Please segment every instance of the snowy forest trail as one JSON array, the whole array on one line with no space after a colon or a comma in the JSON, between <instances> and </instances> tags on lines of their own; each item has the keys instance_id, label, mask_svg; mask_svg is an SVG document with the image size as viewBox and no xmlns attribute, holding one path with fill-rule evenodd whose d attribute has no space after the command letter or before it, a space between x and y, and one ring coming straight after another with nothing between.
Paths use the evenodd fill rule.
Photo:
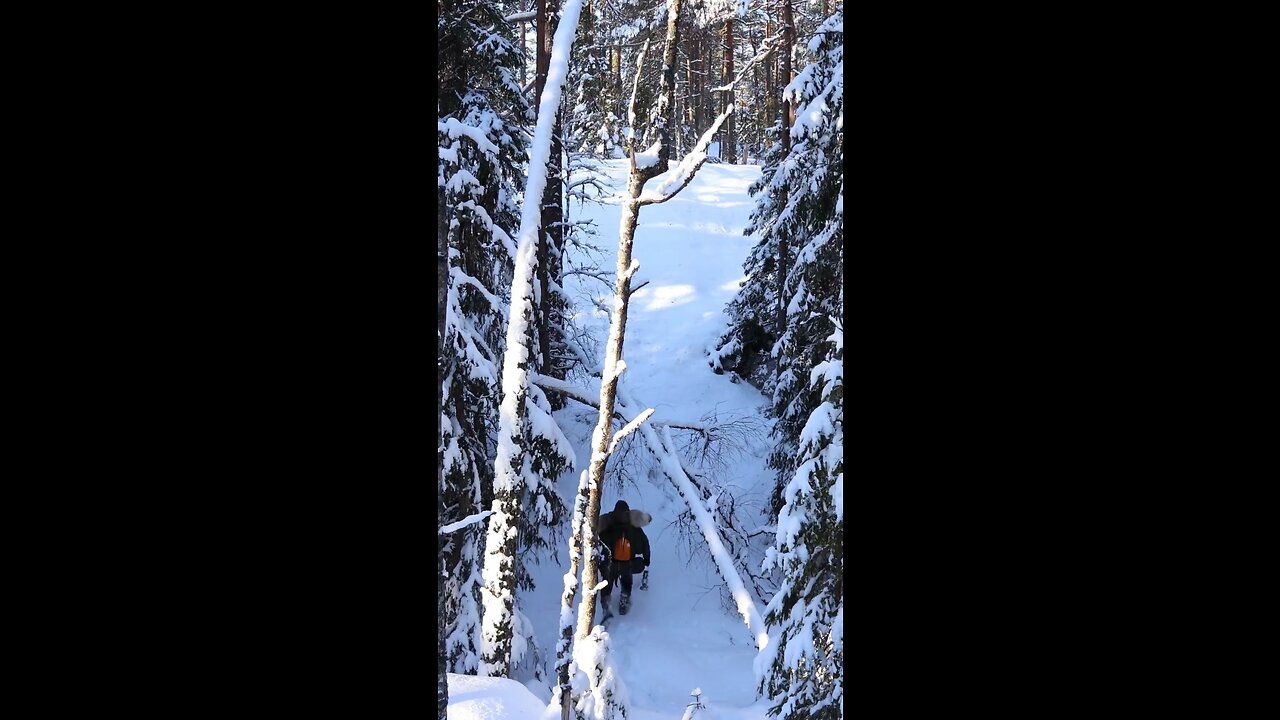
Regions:
<instances>
[{"instance_id":1,"label":"snowy forest trail","mask_svg":"<svg viewBox=\"0 0 1280 720\"><path fill-rule=\"evenodd\" d=\"M769 421L763 417L764 397L753 387L713 373L705 357L726 327L725 305L739 289L743 263L755 240L743 235L754 205L747 188L761 175L759 166L705 164L689 186L667 203L641 208L633 255L641 266L635 280L626 331L622 387L642 406L656 409L651 422L723 423L741 419L749 428L725 456L711 461L690 450L682 453L687 471L735 485L738 502L756 507L751 516L759 522L773 474L766 467ZM722 602L724 583L710 557L707 544L691 519L677 520L689 508L656 464L637 432L610 463L600 509L606 513L620 499L654 516L646 530L653 552L649 589L641 591L637 575L629 615L612 618L607 628L634 720L680 720L694 688L701 688L707 720L764 720L764 702L757 702L752 662L757 654L751 634L733 607ZM530 568L538 589L520 594L520 608L535 628L537 642L545 658L553 651L566 559L559 557L560 566L545 562ZM598 344L589 351L601 354L608 326L613 290L597 279L570 275L564 289L578 303L574 324L591 330ZM556 414L577 451L577 469L562 476L558 487L570 507L581 471L587 467L595 411L573 401ZM571 205L570 220L594 219L598 235L591 240L602 251L593 260L611 274L615 266L620 208L614 203ZM611 190L620 194L625 187L627 162L605 161ZM672 431L678 446L685 447L693 435ZM529 686L545 702L551 693ZM612 609L616 614L619 590L612 593ZM767 598L755 598L761 609Z\"/></svg>"}]
</instances>

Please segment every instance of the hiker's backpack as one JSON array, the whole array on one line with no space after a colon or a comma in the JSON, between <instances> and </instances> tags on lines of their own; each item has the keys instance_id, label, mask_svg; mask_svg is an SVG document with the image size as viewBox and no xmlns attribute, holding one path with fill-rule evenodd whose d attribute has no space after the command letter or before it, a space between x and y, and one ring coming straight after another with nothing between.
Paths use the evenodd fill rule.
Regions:
<instances>
[{"instance_id":1,"label":"hiker's backpack","mask_svg":"<svg viewBox=\"0 0 1280 720\"><path fill-rule=\"evenodd\" d=\"M632 552L630 542L624 533L615 541L613 549L613 559L616 561L628 561L632 559Z\"/></svg>"}]
</instances>

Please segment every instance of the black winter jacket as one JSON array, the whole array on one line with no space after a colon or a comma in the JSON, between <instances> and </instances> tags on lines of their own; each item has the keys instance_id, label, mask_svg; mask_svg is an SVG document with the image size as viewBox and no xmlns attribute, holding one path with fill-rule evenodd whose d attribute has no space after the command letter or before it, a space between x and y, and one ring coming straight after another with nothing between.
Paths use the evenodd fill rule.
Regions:
<instances>
[{"instance_id":1,"label":"black winter jacket","mask_svg":"<svg viewBox=\"0 0 1280 720\"><path fill-rule=\"evenodd\" d=\"M615 513L607 514L615 517L608 518L602 517L600 525L603 526L598 536L611 553L615 543L621 535L626 535L630 543L634 560L638 560L643 555L643 563L637 562L633 567L647 567L651 564L650 547L649 541L642 528L631 526L629 513L624 513L625 518L617 518Z\"/></svg>"}]
</instances>

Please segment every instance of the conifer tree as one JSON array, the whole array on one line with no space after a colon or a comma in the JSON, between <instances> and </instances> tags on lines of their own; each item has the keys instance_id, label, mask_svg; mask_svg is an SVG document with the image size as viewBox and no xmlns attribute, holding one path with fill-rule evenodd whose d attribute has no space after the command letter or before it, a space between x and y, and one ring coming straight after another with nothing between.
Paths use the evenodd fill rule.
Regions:
<instances>
[{"instance_id":1,"label":"conifer tree","mask_svg":"<svg viewBox=\"0 0 1280 720\"><path fill-rule=\"evenodd\" d=\"M497 364L503 349L505 294L510 282L517 208L515 202L523 186L527 104L516 81L520 62L497 4L484 0L442 0L438 22L438 81L440 85L438 186L442 255L448 255L442 281L441 417L440 468L441 523L445 524L478 513L493 496L491 457L498 403ZM476 673L480 657L480 551L485 526L476 523L443 538L444 576L442 618L448 664L451 672Z\"/></svg>"},{"instance_id":2,"label":"conifer tree","mask_svg":"<svg viewBox=\"0 0 1280 720\"><path fill-rule=\"evenodd\" d=\"M786 201L773 217L762 215L766 233L786 231L795 252L781 282L784 321L774 349L780 368L773 394L777 447L769 462L780 473L773 501L778 512L775 546L767 552L764 569L780 571L779 589L765 611L771 642L756 660L761 690L775 701L769 713L784 718L833 720L843 717L843 71L843 8L841 4L807 45L816 58L783 91L796 111L790 134L793 145L766 185L786 192Z\"/></svg>"}]
</instances>

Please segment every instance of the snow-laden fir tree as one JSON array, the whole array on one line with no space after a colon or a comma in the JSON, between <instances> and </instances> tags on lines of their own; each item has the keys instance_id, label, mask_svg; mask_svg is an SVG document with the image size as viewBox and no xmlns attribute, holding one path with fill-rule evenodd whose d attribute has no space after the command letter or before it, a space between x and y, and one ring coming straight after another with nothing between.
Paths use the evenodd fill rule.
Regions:
<instances>
[{"instance_id":1,"label":"snow-laden fir tree","mask_svg":"<svg viewBox=\"0 0 1280 720\"><path fill-rule=\"evenodd\" d=\"M602 31L605 15L605 3L600 0L590 0L584 8L573 50L573 58L570 63L569 84L573 91L566 146L572 151L592 154L597 157L609 159L622 157L620 129L620 117L611 109L619 106L618 90L620 86L610 74L610 59L614 51L613 47L604 43L605 38Z\"/></svg>"},{"instance_id":2,"label":"snow-laden fir tree","mask_svg":"<svg viewBox=\"0 0 1280 720\"><path fill-rule=\"evenodd\" d=\"M771 508L776 512L781 505L779 493L794 471L798 433L816 402L807 384L808 372L822 357L817 347L827 332L821 316L826 314L842 283L843 109L843 44L842 33L843 4L838 6L836 14L823 23L805 49L814 59L783 91L797 113L784 143L775 144L767 155L762 178L751 189L757 203L748 232L760 238L743 265L748 274L741 290L729 306L730 327L709 359L715 371L734 370L771 396L771 413L778 419L774 429L776 445L769 464L779 473Z\"/></svg>"},{"instance_id":3,"label":"snow-laden fir tree","mask_svg":"<svg viewBox=\"0 0 1280 720\"><path fill-rule=\"evenodd\" d=\"M794 469L798 434L817 400L808 383L810 369L823 358L820 346L829 331L824 316L834 316L843 281L843 4L834 15L822 24L807 47L816 58L784 89L784 97L796 108L795 121L790 130L792 150L782 161L770 186L786 193L786 202L771 226L786 245L782 297L780 333L771 352L779 364L772 399L778 445L769 462L779 473L778 491ZM776 493L773 507L781 507Z\"/></svg>"},{"instance_id":4,"label":"snow-laden fir tree","mask_svg":"<svg viewBox=\"0 0 1280 720\"><path fill-rule=\"evenodd\" d=\"M782 284L786 320L775 347L780 371L773 395L778 449L769 461L780 473L776 501L778 509L776 544L766 557L765 570L776 568L782 573L778 591L765 612L772 642L756 661L762 690L775 700L771 713L784 718L843 718L843 139L843 9L840 5L807 46L816 57L784 91L797 109L790 135L795 145L771 178L771 186L787 189L787 201L772 226L788 228L796 253Z\"/></svg>"},{"instance_id":5,"label":"snow-laden fir tree","mask_svg":"<svg viewBox=\"0 0 1280 720\"><path fill-rule=\"evenodd\" d=\"M823 317L835 331L827 337L826 359L813 368L811 384L823 400L809 415L799 437L800 452L796 472L783 491L783 505L777 520L776 545L768 551L764 567L766 572L775 567L781 570L780 588L764 611L771 641L755 660L761 690L773 701L769 713L790 720L838 720L844 718L843 587L843 321L838 317Z\"/></svg>"},{"instance_id":6,"label":"snow-laden fir tree","mask_svg":"<svg viewBox=\"0 0 1280 720\"><path fill-rule=\"evenodd\" d=\"M748 236L756 235L760 238L750 251L743 265L746 278L726 309L730 322L728 329L710 355L709 363L716 374L731 372L744 379L767 395L771 395L775 384L777 364L772 351L781 332L782 318L779 313L783 269L791 264L791 248L780 240L780 231L771 223L783 210L780 201L786 195L772 185L771 180L779 177L778 170L785 153L781 144L775 140L765 154L762 177L749 187L749 192L756 200L750 223L743 233ZM782 130L776 126L770 136L776 139Z\"/></svg>"},{"instance_id":7,"label":"snow-laden fir tree","mask_svg":"<svg viewBox=\"0 0 1280 720\"><path fill-rule=\"evenodd\" d=\"M520 59L509 39L498 5L484 0L443 0L438 20L439 144L438 179L448 255L444 343L441 359L442 413L442 485L439 489L443 524L480 512L492 496L492 437L499 398L496 390L507 302L503 296L510 283L517 198L523 184L526 105L516 81ZM479 665L480 633L479 592L484 524L475 524L451 534L445 539L444 615L447 657L452 672L475 673Z\"/></svg>"}]
</instances>

